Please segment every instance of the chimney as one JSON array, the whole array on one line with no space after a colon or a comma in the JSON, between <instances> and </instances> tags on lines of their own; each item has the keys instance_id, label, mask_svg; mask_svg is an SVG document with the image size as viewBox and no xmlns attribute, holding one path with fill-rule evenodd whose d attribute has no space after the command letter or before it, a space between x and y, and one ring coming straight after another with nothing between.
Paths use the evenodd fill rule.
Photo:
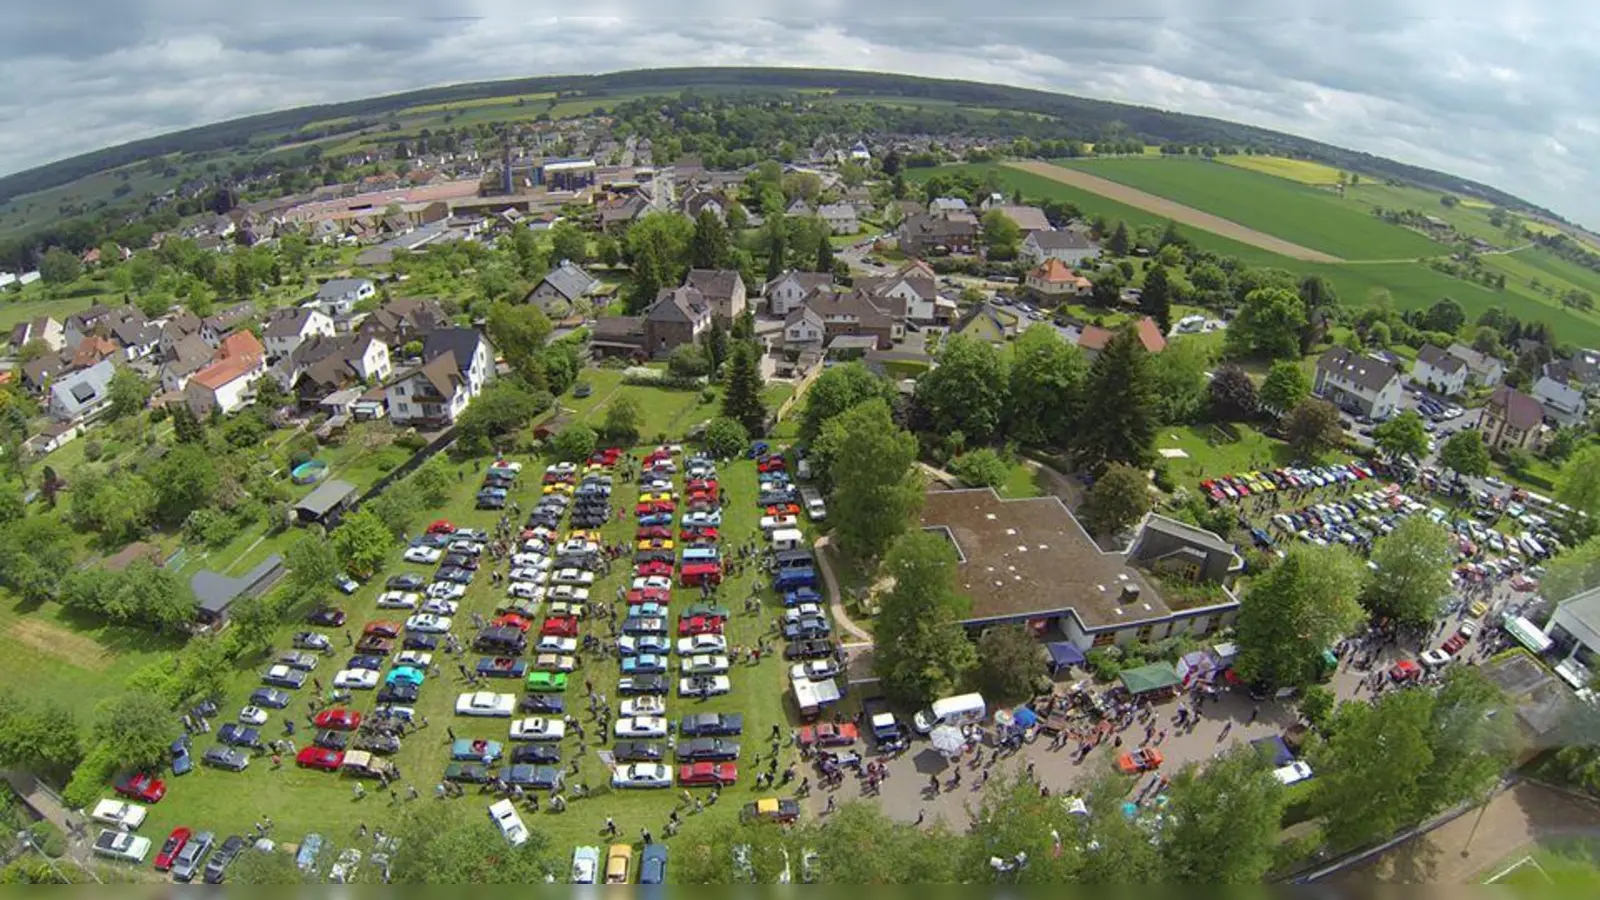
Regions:
<instances>
[{"instance_id":1,"label":"chimney","mask_svg":"<svg viewBox=\"0 0 1600 900\"><path fill-rule=\"evenodd\" d=\"M1118 600L1118 605L1125 606L1135 604L1140 600L1140 589L1138 585L1129 583L1123 585Z\"/></svg>"}]
</instances>

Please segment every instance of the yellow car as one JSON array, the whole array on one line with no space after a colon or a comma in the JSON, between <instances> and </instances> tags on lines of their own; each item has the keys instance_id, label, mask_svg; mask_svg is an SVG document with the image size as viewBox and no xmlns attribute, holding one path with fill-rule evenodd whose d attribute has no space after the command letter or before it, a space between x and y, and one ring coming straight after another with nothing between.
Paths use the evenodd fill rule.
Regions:
<instances>
[{"instance_id":1,"label":"yellow car","mask_svg":"<svg viewBox=\"0 0 1600 900\"><path fill-rule=\"evenodd\" d=\"M1271 480L1258 471L1252 471L1248 475L1252 487L1260 491L1272 492L1277 490L1277 485Z\"/></svg>"},{"instance_id":2,"label":"yellow car","mask_svg":"<svg viewBox=\"0 0 1600 900\"><path fill-rule=\"evenodd\" d=\"M661 491L640 494L639 502L643 503L654 502L670 502L675 500L673 493L668 491Z\"/></svg>"},{"instance_id":3,"label":"yellow car","mask_svg":"<svg viewBox=\"0 0 1600 900\"><path fill-rule=\"evenodd\" d=\"M1474 618L1481 618L1487 613L1489 608L1487 603L1481 599L1473 602L1469 608L1470 615Z\"/></svg>"},{"instance_id":4,"label":"yellow car","mask_svg":"<svg viewBox=\"0 0 1600 900\"><path fill-rule=\"evenodd\" d=\"M638 551L661 550L669 551L673 550L675 545L673 540L669 539L649 539L636 542L636 548Z\"/></svg>"},{"instance_id":5,"label":"yellow car","mask_svg":"<svg viewBox=\"0 0 1600 900\"><path fill-rule=\"evenodd\" d=\"M558 482L544 485L542 493L548 495L557 493L570 494L574 491L573 485L562 482Z\"/></svg>"},{"instance_id":6,"label":"yellow car","mask_svg":"<svg viewBox=\"0 0 1600 900\"><path fill-rule=\"evenodd\" d=\"M613 844L608 848L606 860L604 884L624 884L629 883L633 851L630 845L622 844Z\"/></svg>"},{"instance_id":7,"label":"yellow car","mask_svg":"<svg viewBox=\"0 0 1600 900\"><path fill-rule=\"evenodd\" d=\"M591 529L587 530L581 529L579 530L573 530L568 536L568 540L581 541L585 541L597 544L601 542L600 531Z\"/></svg>"}]
</instances>

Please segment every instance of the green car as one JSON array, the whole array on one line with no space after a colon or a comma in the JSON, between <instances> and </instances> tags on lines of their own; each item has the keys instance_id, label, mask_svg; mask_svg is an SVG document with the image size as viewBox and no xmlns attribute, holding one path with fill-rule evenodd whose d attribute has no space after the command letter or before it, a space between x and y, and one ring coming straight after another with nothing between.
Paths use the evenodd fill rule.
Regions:
<instances>
[{"instance_id":1,"label":"green car","mask_svg":"<svg viewBox=\"0 0 1600 900\"><path fill-rule=\"evenodd\" d=\"M526 687L528 691L543 692L560 692L566 690L568 678L567 673L540 671L530 672L526 679Z\"/></svg>"},{"instance_id":2,"label":"green car","mask_svg":"<svg viewBox=\"0 0 1600 900\"><path fill-rule=\"evenodd\" d=\"M728 607L701 601L692 604L681 613L680 617L692 618L697 616L718 617L725 619L731 618Z\"/></svg>"}]
</instances>

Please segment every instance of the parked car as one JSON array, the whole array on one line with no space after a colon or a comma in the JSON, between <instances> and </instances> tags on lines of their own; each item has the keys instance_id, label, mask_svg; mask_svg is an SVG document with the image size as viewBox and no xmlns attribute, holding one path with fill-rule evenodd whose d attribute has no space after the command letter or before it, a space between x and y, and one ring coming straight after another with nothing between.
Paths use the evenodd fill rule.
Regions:
<instances>
[{"instance_id":1,"label":"parked car","mask_svg":"<svg viewBox=\"0 0 1600 900\"><path fill-rule=\"evenodd\" d=\"M206 831L198 834L190 838L179 851L172 864L171 871L174 880L181 882L191 882L195 875L200 872L207 855L214 845L215 837L213 833Z\"/></svg>"},{"instance_id":2,"label":"parked car","mask_svg":"<svg viewBox=\"0 0 1600 900\"><path fill-rule=\"evenodd\" d=\"M205 867L203 879L206 884L219 884L224 883L227 869L245 849L247 845L245 839L238 835L231 835L224 840Z\"/></svg>"},{"instance_id":3,"label":"parked car","mask_svg":"<svg viewBox=\"0 0 1600 900\"><path fill-rule=\"evenodd\" d=\"M187 844L193 833L188 827L179 826L173 829L165 841L154 862L154 869L164 872L171 869L183 847Z\"/></svg>"},{"instance_id":4,"label":"parked car","mask_svg":"<svg viewBox=\"0 0 1600 900\"><path fill-rule=\"evenodd\" d=\"M642 762L620 765L614 768L611 783L614 788L625 789L653 789L670 787L672 782L672 771L663 764Z\"/></svg>"},{"instance_id":5,"label":"parked car","mask_svg":"<svg viewBox=\"0 0 1600 900\"><path fill-rule=\"evenodd\" d=\"M220 746L216 746L206 750L202 757L202 762L210 766L240 772L247 768L249 763L249 755L241 750Z\"/></svg>"},{"instance_id":6,"label":"parked car","mask_svg":"<svg viewBox=\"0 0 1600 900\"><path fill-rule=\"evenodd\" d=\"M571 881L575 884L597 884L599 869L600 852L598 847L588 846L579 846L574 851L571 869Z\"/></svg>"},{"instance_id":7,"label":"parked car","mask_svg":"<svg viewBox=\"0 0 1600 900\"><path fill-rule=\"evenodd\" d=\"M479 691L460 694L455 705L456 715L480 717L510 717L516 708L517 698L512 694Z\"/></svg>"}]
</instances>

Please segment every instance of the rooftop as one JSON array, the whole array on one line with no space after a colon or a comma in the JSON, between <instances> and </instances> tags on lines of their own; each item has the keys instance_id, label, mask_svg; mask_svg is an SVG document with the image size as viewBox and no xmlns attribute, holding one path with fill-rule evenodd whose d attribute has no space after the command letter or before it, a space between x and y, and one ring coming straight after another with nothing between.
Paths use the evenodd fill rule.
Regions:
<instances>
[{"instance_id":1,"label":"rooftop","mask_svg":"<svg viewBox=\"0 0 1600 900\"><path fill-rule=\"evenodd\" d=\"M283 558L277 554L273 554L242 577L231 577L209 570L198 571L191 579L191 587L200 610L215 615L225 612L238 597L258 593L271 583L283 569Z\"/></svg>"},{"instance_id":2,"label":"rooftop","mask_svg":"<svg viewBox=\"0 0 1600 900\"><path fill-rule=\"evenodd\" d=\"M319 518L338 507L358 490L353 484L339 479L332 479L324 482L296 504L294 508L297 512L305 512Z\"/></svg>"}]
</instances>

